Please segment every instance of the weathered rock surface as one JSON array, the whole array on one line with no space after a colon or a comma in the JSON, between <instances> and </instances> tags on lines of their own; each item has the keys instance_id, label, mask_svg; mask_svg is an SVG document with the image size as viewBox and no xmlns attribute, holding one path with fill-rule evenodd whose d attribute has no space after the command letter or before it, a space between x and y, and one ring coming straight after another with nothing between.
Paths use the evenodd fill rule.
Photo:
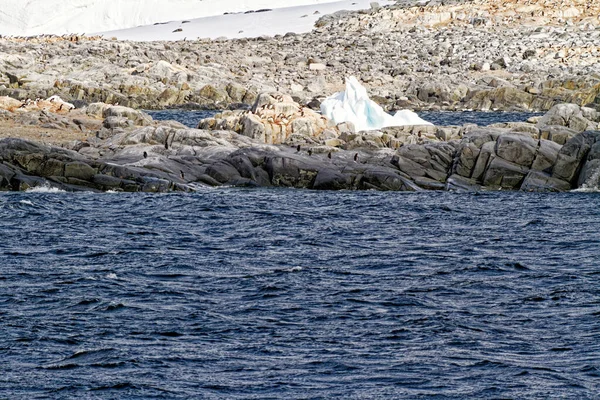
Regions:
<instances>
[{"instance_id":1,"label":"weathered rock surface","mask_svg":"<svg viewBox=\"0 0 600 400\"><path fill-rule=\"evenodd\" d=\"M474 1L438 1L402 2L390 7L377 7L365 12L344 12L322 17L312 33L252 39L208 40L189 38L185 41L141 43L77 37L0 38L0 95L8 95L22 100L48 97L57 94L69 101L102 102L137 108L160 108L183 104L193 107L227 108L232 103L253 104L258 92L294 93L303 105L341 90L345 76L355 75L367 86L374 99L388 108L512 110L548 110L557 103L591 104L597 107L600 103L600 78L598 74L600 55L599 4L592 0Z\"/></svg>"},{"instance_id":2,"label":"weathered rock surface","mask_svg":"<svg viewBox=\"0 0 600 400\"><path fill-rule=\"evenodd\" d=\"M259 95L250 113L230 112L200 123L212 129L190 129L174 121L156 122L143 112L125 107L96 103L60 115L47 111L7 111L6 119L35 128L55 125L58 133L68 129L87 132L86 139L63 144L64 148L13 138L0 140L0 190L26 190L34 186L49 185L71 190L157 191L192 190L199 186L276 186L330 190L349 189L404 190L495 190L562 191L582 187L597 187L600 182L600 130L575 131L594 126L598 117L596 111L570 104L556 106L547 114L528 123L497 124L487 127L468 125L461 127L424 126L389 128L381 131L355 132L346 123L332 128L317 114L301 107L286 96ZM543 138L544 125L570 130L574 133L564 144ZM276 136L268 127L276 117L289 119L289 130L282 128ZM255 123L249 132L247 121L250 117ZM294 127L297 121L306 122L299 130Z\"/></svg>"},{"instance_id":3,"label":"weathered rock surface","mask_svg":"<svg viewBox=\"0 0 600 400\"><path fill-rule=\"evenodd\" d=\"M328 127L326 119L316 112L295 102L290 96L264 93L259 96L250 110L226 111L215 116L201 121L198 125L198 129L225 129L234 131L263 143L272 144L279 144L292 142L296 139L310 140L319 137ZM338 130L332 127L329 131L330 139L336 139L339 135Z\"/></svg>"},{"instance_id":4,"label":"weathered rock surface","mask_svg":"<svg viewBox=\"0 0 600 400\"><path fill-rule=\"evenodd\" d=\"M553 142L512 133L486 133L484 128L458 141L406 145L397 150L391 148L311 152L284 145L267 145L230 131L209 131L193 129L178 129L162 125L143 127L115 135L96 146L84 146L77 151L42 145L18 139L0 140L0 190L24 190L36 186L45 185L75 190L155 191L192 190L202 185L257 186L271 186L335 190L343 189L356 190L365 189L410 191L427 190L466 190L499 189L537 191L562 191L600 183L600 131L585 131L561 146Z\"/></svg>"}]
</instances>

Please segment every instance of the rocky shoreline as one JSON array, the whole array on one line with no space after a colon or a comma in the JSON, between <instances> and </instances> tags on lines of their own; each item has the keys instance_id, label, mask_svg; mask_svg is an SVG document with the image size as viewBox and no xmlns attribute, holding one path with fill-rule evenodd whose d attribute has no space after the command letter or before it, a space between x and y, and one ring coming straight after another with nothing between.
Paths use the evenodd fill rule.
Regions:
<instances>
[{"instance_id":1,"label":"rocky shoreline","mask_svg":"<svg viewBox=\"0 0 600 400\"><path fill-rule=\"evenodd\" d=\"M0 190L26 190L40 186L72 190L147 192L192 191L204 186L288 187L333 190L490 190L563 191L599 185L600 175L600 5L590 0L500 1L431 1L417 8L410 0L361 12L342 12L321 18L312 33L234 40L194 40L144 43L121 42L99 37L68 37L0 38ZM411 108L415 110L548 110L544 116L520 122L479 126L406 126L358 133L350 123L333 124L316 111L324 97L342 89L345 76L356 75L367 87L373 99L388 110ZM178 107L225 109L192 129L174 121L158 122L138 109Z\"/></svg>"},{"instance_id":2,"label":"rocky shoreline","mask_svg":"<svg viewBox=\"0 0 600 400\"><path fill-rule=\"evenodd\" d=\"M216 40L192 39L174 42L121 42L99 37L60 37L0 38L0 94L22 100L57 96L80 105L97 101L136 108L157 109L179 106L218 109L235 108L241 104L252 105L260 92L278 92L292 95L298 103L316 106L323 97L342 89L345 76L354 75L367 86L374 100L389 110L404 108L419 110L548 110L558 103L574 103L581 106L600 104L600 20L600 6L593 0L499 1L431 1L416 7L414 1L399 1L395 6L379 7L374 3L371 10L360 12L341 12L321 18L312 32L254 39Z\"/></svg>"},{"instance_id":3,"label":"rocky shoreline","mask_svg":"<svg viewBox=\"0 0 600 400\"><path fill-rule=\"evenodd\" d=\"M584 187L598 187L600 179L600 112L573 104L559 104L542 117L531 118L528 122L496 124L485 127L471 125L442 127L422 126L386 128L379 131L355 132L347 122L334 126L320 115L292 101L290 96L261 94L250 111L227 112L199 122L200 129L191 129L175 121L154 122L148 114L127 107L95 103L79 110L41 101L8 111L6 104L16 104L7 98L0 98L1 132L22 126L23 121L47 133L48 143L34 137L0 139L0 190L20 191L42 186L72 191L78 190L144 192L193 191L204 186L287 187L321 190L386 190L409 191L432 190L489 190L564 191ZM286 126L272 117L278 113L288 120Z\"/></svg>"}]
</instances>

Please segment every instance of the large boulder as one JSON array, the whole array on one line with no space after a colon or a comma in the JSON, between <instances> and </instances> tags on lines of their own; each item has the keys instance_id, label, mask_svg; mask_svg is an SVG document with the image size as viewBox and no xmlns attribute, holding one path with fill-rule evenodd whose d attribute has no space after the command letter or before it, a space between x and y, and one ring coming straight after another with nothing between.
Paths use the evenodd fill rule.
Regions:
<instances>
[{"instance_id":1,"label":"large boulder","mask_svg":"<svg viewBox=\"0 0 600 400\"><path fill-rule=\"evenodd\" d=\"M555 178L544 172L531 170L525 178L524 182L521 186L521 190L532 192L559 192L571 190L571 184L563 180Z\"/></svg>"},{"instance_id":2,"label":"large boulder","mask_svg":"<svg viewBox=\"0 0 600 400\"><path fill-rule=\"evenodd\" d=\"M543 128L547 126L561 126L570 128L577 132L581 132L598 128L597 118L597 111L585 107L581 107L576 104L566 104L559 104L551 108L538 122L538 127Z\"/></svg>"},{"instance_id":3,"label":"large boulder","mask_svg":"<svg viewBox=\"0 0 600 400\"><path fill-rule=\"evenodd\" d=\"M496 142L496 147L495 151L497 155L505 160L518 165L530 167L535 158L537 150L538 142L529 136L512 134L499 136Z\"/></svg>"},{"instance_id":4,"label":"large boulder","mask_svg":"<svg viewBox=\"0 0 600 400\"><path fill-rule=\"evenodd\" d=\"M103 118L116 117L123 117L127 119L132 121L136 125L145 126L150 125L154 122L151 116L141 111L126 107L122 106L111 106L104 109L102 113Z\"/></svg>"},{"instance_id":5,"label":"large boulder","mask_svg":"<svg viewBox=\"0 0 600 400\"><path fill-rule=\"evenodd\" d=\"M327 129L335 134L333 138L328 136L327 140L335 139L340 134L334 127L328 127L326 119L316 112L307 107L302 107L289 96L277 94L262 93L257 97L250 111L227 111L217 115L213 118L203 119L197 126L201 129L229 129L262 143L271 144L280 144L294 142L300 137L307 138L302 142L310 142L313 138L318 138Z\"/></svg>"},{"instance_id":6,"label":"large boulder","mask_svg":"<svg viewBox=\"0 0 600 400\"><path fill-rule=\"evenodd\" d=\"M551 172L552 168L556 162L559 152L562 146L555 142L541 139L539 142L539 146L534 160L531 166L531 170Z\"/></svg>"},{"instance_id":7,"label":"large boulder","mask_svg":"<svg viewBox=\"0 0 600 400\"><path fill-rule=\"evenodd\" d=\"M483 184L488 187L496 187L504 189L519 189L522 182L529 171L529 169L521 165L510 162L499 157L495 157L489 164L483 180Z\"/></svg>"},{"instance_id":8,"label":"large boulder","mask_svg":"<svg viewBox=\"0 0 600 400\"><path fill-rule=\"evenodd\" d=\"M549 110L545 115L540 118L536 125L540 132L541 138L551 140L559 144L563 145L578 134L587 130L599 129L600 113L593 109L585 107L581 107L576 104L565 103L556 105Z\"/></svg>"},{"instance_id":9,"label":"large boulder","mask_svg":"<svg viewBox=\"0 0 600 400\"><path fill-rule=\"evenodd\" d=\"M588 153L597 140L600 133L599 131L588 131L580 134L568 141L561 149L558 154L557 159L552 172L552 177L567 181L572 184L576 182L585 159L588 155Z\"/></svg>"},{"instance_id":10,"label":"large boulder","mask_svg":"<svg viewBox=\"0 0 600 400\"><path fill-rule=\"evenodd\" d=\"M438 142L437 143L429 143L422 145L409 145L401 147L392 159L392 164L416 182L421 186L444 188L434 182L445 183L452 166L455 149L451 144Z\"/></svg>"},{"instance_id":11,"label":"large boulder","mask_svg":"<svg viewBox=\"0 0 600 400\"><path fill-rule=\"evenodd\" d=\"M591 146L580 172L577 183L577 187L596 188L600 188L600 132L597 131L593 134L594 138L594 142Z\"/></svg>"}]
</instances>

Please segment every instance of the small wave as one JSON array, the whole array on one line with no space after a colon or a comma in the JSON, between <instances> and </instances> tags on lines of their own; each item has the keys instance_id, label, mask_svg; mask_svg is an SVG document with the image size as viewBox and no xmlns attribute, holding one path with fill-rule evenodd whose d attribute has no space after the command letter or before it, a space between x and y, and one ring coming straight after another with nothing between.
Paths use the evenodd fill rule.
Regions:
<instances>
[{"instance_id":1,"label":"small wave","mask_svg":"<svg viewBox=\"0 0 600 400\"><path fill-rule=\"evenodd\" d=\"M184 336L184 334L174 331L167 331L165 332L160 332L156 333L160 336L169 337L180 337Z\"/></svg>"},{"instance_id":2,"label":"small wave","mask_svg":"<svg viewBox=\"0 0 600 400\"><path fill-rule=\"evenodd\" d=\"M26 192L31 193L66 193L66 191L62 189L59 189L59 188L46 185L42 185L44 186L38 186L27 189Z\"/></svg>"},{"instance_id":3,"label":"small wave","mask_svg":"<svg viewBox=\"0 0 600 400\"><path fill-rule=\"evenodd\" d=\"M582 186L582 187L575 189L571 190L572 193L596 193L600 192L600 188L598 187L589 187L585 185Z\"/></svg>"},{"instance_id":4,"label":"small wave","mask_svg":"<svg viewBox=\"0 0 600 400\"><path fill-rule=\"evenodd\" d=\"M118 383L113 385L109 385L94 387L90 388L91 391L98 391L115 390L134 389L138 389L140 388L136 385L132 383L128 382L121 382L123 383Z\"/></svg>"},{"instance_id":5,"label":"small wave","mask_svg":"<svg viewBox=\"0 0 600 400\"><path fill-rule=\"evenodd\" d=\"M80 367L80 365L75 363L68 363L66 364L53 364L41 367L44 369L49 370L67 370L74 369Z\"/></svg>"}]
</instances>

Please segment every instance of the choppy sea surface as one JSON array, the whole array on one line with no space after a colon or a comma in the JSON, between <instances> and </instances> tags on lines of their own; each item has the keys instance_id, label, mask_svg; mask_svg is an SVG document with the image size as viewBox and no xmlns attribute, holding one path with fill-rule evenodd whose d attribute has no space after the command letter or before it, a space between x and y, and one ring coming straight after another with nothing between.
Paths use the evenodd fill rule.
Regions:
<instances>
[{"instance_id":1,"label":"choppy sea surface","mask_svg":"<svg viewBox=\"0 0 600 400\"><path fill-rule=\"evenodd\" d=\"M443 126L448 126L453 125L460 126L464 124L476 124L484 126L496 123L515 122L525 122L529 117L544 115L540 113L522 112L482 112L476 111L454 112L429 112L419 112L418 115L422 118L436 125ZM218 112L203 110L198 111L196 110L191 111L189 110L176 109L172 110L147 111L155 120L176 120L191 128L196 128L200 120L214 116Z\"/></svg>"},{"instance_id":2,"label":"choppy sea surface","mask_svg":"<svg viewBox=\"0 0 600 400\"><path fill-rule=\"evenodd\" d=\"M189 194L2 193L0 197L0 398L15 399L250 399L254 398L351 399L500 399L598 399L600 385L600 198L596 193L537 194L513 192L456 193L318 192L305 190L220 188Z\"/></svg>"}]
</instances>

